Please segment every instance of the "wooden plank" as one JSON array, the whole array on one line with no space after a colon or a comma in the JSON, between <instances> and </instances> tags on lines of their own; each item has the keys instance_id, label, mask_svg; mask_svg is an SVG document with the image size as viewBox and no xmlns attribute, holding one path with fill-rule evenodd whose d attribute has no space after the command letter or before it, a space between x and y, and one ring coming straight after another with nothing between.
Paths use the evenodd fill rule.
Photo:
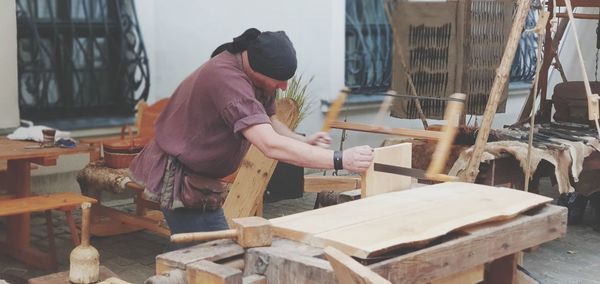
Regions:
<instances>
[{"instance_id":1,"label":"wooden plank","mask_svg":"<svg viewBox=\"0 0 600 284\"><path fill-rule=\"evenodd\" d=\"M187 283L223 284L242 284L242 270L237 269L205 260L201 260L188 264L186 267L186 277Z\"/></svg>"},{"instance_id":2,"label":"wooden plank","mask_svg":"<svg viewBox=\"0 0 600 284\"><path fill-rule=\"evenodd\" d=\"M61 271L63 272L54 273L29 279L28 283L31 284L70 284L69 277L69 271ZM99 269L99 279L105 279L107 280L113 277L118 277L117 275L105 266L101 265ZM111 283L113 282L108 282Z\"/></svg>"},{"instance_id":3,"label":"wooden plank","mask_svg":"<svg viewBox=\"0 0 600 284\"><path fill-rule=\"evenodd\" d=\"M156 274L161 274L173 269L185 269L186 265L193 262L201 260L216 261L223 259L241 255L244 253L244 249L236 243L231 240L219 240L196 245L185 249L173 251L158 255L156 258Z\"/></svg>"},{"instance_id":4,"label":"wooden plank","mask_svg":"<svg viewBox=\"0 0 600 284\"><path fill-rule=\"evenodd\" d=\"M441 132L435 131L422 130L403 128L393 128L366 124L347 122L336 121L331 124L331 128L350 130L357 131L365 132L382 134L395 135L418 138L437 139L441 138Z\"/></svg>"},{"instance_id":5,"label":"wooden plank","mask_svg":"<svg viewBox=\"0 0 600 284\"><path fill-rule=\"evenodd\" d=\"M566 235L567 209L563 207L551 205L547 205L532 215L521 215L511 220L481 225L463 230L467 235L433 246L370 265L371 269L381 275L386 275L392 283L424 283L454 274L458 271L464 271L474 266L494 260L552 240Z\"/></svg>"},{"instance_id":6,"label":"wooden plank","mask_svg":"<svg viewBox=\"0 0 600 284\"><path fill-rule=\"evenodd\" d=\"M277 218L271 220L275 235L302 242L317 247L333 246L352 256L366 258L394 249L410 246L422 246L434 239L454 230L467 226L491 221L511 218L526 210L551 201L552 199L538 195L511 189L466 183L452 182L421 187L402 191L383 194L364 199Z\"/></svg>"},{"instance_id":7,"label":"wooden plank","mask_svg":"<svg viewBox=\"0 0 600 284\"><path fill-rule=\"evenodd\" d=\"M383 193L407 189L414 182L412 177L388 173L374 171L374 163L379 163L410 168L411 167L412 151L412 143L402 143L385 147L374 148L374 159L366 173L362 175L361 186L361 197L363 198Z\"/></svg>"},{"instance_id":8,"label":"wooden plank","mask_svg":"<svg viewBox=\"0 0 600 284\"><path fill-rule=\"evenodd\" d=\"M260 198L262 200L264 192L277 163L277 161L268 158L257 148L252 145L241 163L241 165L235 180L232 185L223 206L225 215L228 221L234 218L253 216L256 213ZM294 125L297 120L299 115L297 107L291 100L277 100L277 118L287 126Z\"/></svg>"},{"instance_id":9,"label":"wooden plank","mask_svg":"<svg viewBox=\"0 0 600 284\"><path fill-rule=\"evenodd\" d=\"M53 194L18 198L12 199L6 199L0 200L0 216L7 216L33 212L40 212L48 210L57 209L64 207L70 207L77 206L84 202L96 203L95 199L77 193L69 192L64 192L62 193L57 193Z\"/></svg>"},{"instance_id":10,"label":"wooden plank","mask_svg":"<svg viewBox=\"0 0 600 284\"><path fill-rule=\"evenodd\" d=\"M116 209L104 206L97 208L101 215L111 218L112 220L119 221L126 224L130 225L134 227L143 228L151 231L156 232L165 236L169 236L170 232L168 228L164 226L164 223L162 219L158 220L151 218L147 218L143 216L140 216L123 212Z\"/></svg>"},{"instance_id":11,"label":"wooden plank","mask_svg":"<svg viewBox=\"0 0 600 284\"><path fill-rule=\"evenodd\" d=\"M368 268L359 263L351 257L332 247L326 247L324 250L326 258L328 259L335 273L337 279L339 283L356 284L362 284L379 283L384 284L391 283L381 276L375 273Z\"/></svg>"},{"instance_id":12,"label":"wooden plank","mask_svg":"<svg viewBox=\"0 0 600 284\"><path fill-rule=\"evenodd\" d=\"M58 147L42 148L29 149L24 147L39 146L38 142L14 140L10 140L5 137L0 137L0 156L2 160L11 160L20 159L18 160L34 159L42 157L57 157L61 155L67 154L86 153L94 150L88 146L79 144L74 148L62 148Z\"/></svg>"},{"instance_id":13,"label":"wooden plank","mask_svg":"<svg viewBox=\"0 0 600 284\"><path fill-rule=\"evenodd\" d=\"M361 178L357 176L304 176L304 192L311 192L332 191L338 192L351 190L360 189L361 185Z\"/></svg>"}]
</instances>

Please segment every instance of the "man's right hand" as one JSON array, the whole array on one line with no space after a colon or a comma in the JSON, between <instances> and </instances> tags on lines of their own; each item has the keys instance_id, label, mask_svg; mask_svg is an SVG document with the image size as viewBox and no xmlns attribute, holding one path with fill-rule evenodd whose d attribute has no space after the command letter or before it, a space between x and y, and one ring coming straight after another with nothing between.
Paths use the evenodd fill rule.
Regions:
<instances>
[{"instance_id":1,"label":"man's right hand","mask_svg":"<svg viewBox=\"0 0 600 284\"><path fill-rule=\"evenodd\" d=\"M342 161L343 163L343 168L350 171L358 173L363 173L367 171L371 164L373 160L374 156L374 150L370 146L364 145L350 148L343 151Z\"/></svg>"}]
</instances>

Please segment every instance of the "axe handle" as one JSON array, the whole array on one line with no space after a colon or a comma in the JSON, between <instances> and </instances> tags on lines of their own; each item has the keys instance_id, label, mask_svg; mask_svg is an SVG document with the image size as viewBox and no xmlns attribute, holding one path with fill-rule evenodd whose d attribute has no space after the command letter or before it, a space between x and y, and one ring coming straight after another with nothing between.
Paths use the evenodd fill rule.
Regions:
<instances>
[{"instance_id":1,"label":"axe handle","mask_svg":"<svg viewBox=\"0 0 600 284\"><path fill-rule=\"evenodd\" d=\"M181 233L177 234L173 234L170 238L172 243L184 243L205 241L228 238L234 239L238 237L238 233L236 229L230 229L228 230L215 231L207 232Z\"/></svg>"}]
</instances>

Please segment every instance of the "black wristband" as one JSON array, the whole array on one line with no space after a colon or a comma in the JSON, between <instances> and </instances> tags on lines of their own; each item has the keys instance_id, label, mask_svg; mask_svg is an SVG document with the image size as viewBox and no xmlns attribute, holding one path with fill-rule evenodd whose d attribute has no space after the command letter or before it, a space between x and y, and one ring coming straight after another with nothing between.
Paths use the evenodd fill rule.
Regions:
<instances>
[{"instance_id":1,"label":"black wristband","mask_svg":"<svg viewBox=\"0 0 600 284\"><path fill-rule=\"evenodd\" d=\"M333 160L334 168L335 170L339 170L343 169L343 163L342 159L343 155L341 151L340 150L336 150L334 151Z\"/></svg>"}]
</instances>

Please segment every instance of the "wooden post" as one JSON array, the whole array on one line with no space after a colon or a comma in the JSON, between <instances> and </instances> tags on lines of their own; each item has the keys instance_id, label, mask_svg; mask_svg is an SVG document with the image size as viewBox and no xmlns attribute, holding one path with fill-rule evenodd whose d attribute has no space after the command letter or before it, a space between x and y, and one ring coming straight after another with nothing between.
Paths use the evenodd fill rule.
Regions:
<instances>
[{"instance_id":1,"label":"wooden post","mask_svg":"<svg viewBox=\"0 0 600 284\"><path fill-rule=\"evenodd\" d=\"M492 284L507 284L516 283L517 267L517 254L511 254L506 256L502 257L491 262L490 265L484 275L485 283Z\"/></svg>"},{"instance_id":2,"label":"wooden post","mask_svg":"<svg viewBox=\"0 0 600 284\"><path fill-rule=\"evenodd\" d=\"M479 172L479 166L484 147L487 141L495 113L502 93L503 93L509 74L514 57L516 49L518 45L527 15L530 8L530 1L526 0L519 0L518 5L518 9L515 15L515 20L512 27L499 68L497 69L496 76L493 83L485 110L480 129L474 147L473 154L465 171L460 174L462 180L470 182L474 182Z\"/></svg>"},{"instance_id":3,"label":"wooden post","mask_svg":"<svg viewBox=\"0 0 600 284\"><path fill-rule=\"evenodd\" d=\"M542 100L545 100L547 96L547 79L550 67L552 62L552 58L556 58L557 69L560 65L556 51L558 50L558 46L566 29L569 19L565 19L561 20L553 39L551 37L551 25L550 21L553 17L552 1L550 1L548 7L549 13L549 22L547 23L544 50L544 56L539 79L538 88L536 89L532 88L526 102L523 107L517 123L516 124L527 122L530 114L534 97L537 97L538 92L542 96ZM540 107L540 113L546 109L543 103ZM566 83L566 76L562 76L564 72L561 72L561 76Z\"/></svg>"}]
</instances>

